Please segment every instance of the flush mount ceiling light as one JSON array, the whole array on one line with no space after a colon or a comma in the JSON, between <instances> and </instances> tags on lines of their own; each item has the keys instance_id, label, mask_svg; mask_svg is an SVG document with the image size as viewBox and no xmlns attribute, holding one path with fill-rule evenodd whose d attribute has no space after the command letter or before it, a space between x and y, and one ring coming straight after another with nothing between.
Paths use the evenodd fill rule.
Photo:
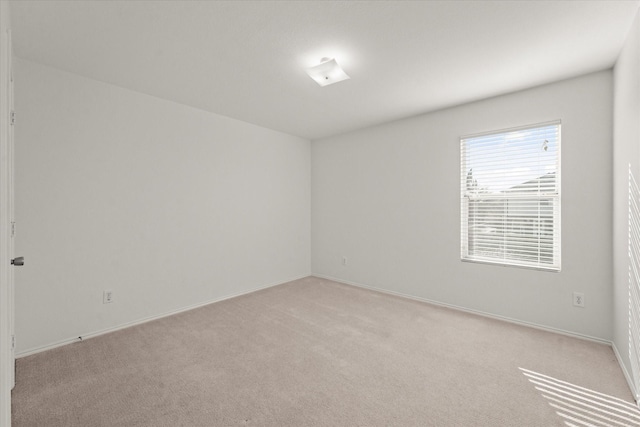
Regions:
<instances>
[{"instance_id":1,"label":"flush mount ceiling light","mask_svg":"<svg viewBox=\"0 0 640 427\"><path fill-rule=\"evenodd\" d=\"M321 86L325 86L345 80L350 79L350 77L340 68L335 59L326 58L322 58L320 64L306 69L307 74Z\"/></svg>"}]
</instances>

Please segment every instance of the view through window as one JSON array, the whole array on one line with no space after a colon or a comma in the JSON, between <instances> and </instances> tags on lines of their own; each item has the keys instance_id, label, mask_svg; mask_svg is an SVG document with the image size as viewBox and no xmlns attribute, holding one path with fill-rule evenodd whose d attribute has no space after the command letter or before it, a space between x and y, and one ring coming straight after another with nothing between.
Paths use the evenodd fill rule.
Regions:
<instances>
[{"instance_id":1,"label":"view through window","mask_svg":"<svg viewBox=\"0 0 640 427\"><path fill-rule=\"evenodd\" d=\"M461 138L461 256L463 260L529 267L556 271L560 270L560 122L555 122Z\"/></svg>"}]
</instances>

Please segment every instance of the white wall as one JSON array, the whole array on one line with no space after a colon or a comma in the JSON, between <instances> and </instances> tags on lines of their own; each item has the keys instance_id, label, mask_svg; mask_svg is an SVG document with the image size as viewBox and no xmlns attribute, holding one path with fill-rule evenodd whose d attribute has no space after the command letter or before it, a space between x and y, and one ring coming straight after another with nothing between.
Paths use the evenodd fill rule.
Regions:
<instances>
[{"instance_id":1,"label":"white wall","mask_svg":"<svg viewBox=\"0 0 640 427\"><path fill-rule=\"evenodd\" d=\"M636 180L640 179L640 19L637 15L614 69L614 159L613 182L614 194L613 247L614 269L613 340L627 372L631 372L628 341L629 337L628 272L629 261L628 256L628 174L630 165Z\"/></svg>"},{"instance_id":2,"label":"white wall","mask_svg":"<svg viewBox=\"0 0 640 427\"><path fill-rule=\"evenodd\" d=\"M612 72L604 71L585 76L325 139L312 142L312 273L377 288L610 341L612 328L612 212ZM562 119L562 272L556 273L460 262L459 136L549 121ZM572 307L572 291L585 292L586 308ZM348 258L347 266L341 265L342 255Z\"/></svg>"},{"instance_id":3,"label":"white wall","mask_svg":"<svg viewBox=\"0 0 640 427\"><path fill-rule=\"evenodd\" d=\"M16 107L19 117L16 131L17 253L26 257L26 264L17 272L16 321L19 354L152 316L308 275L310 271L310 141L109 85L22 60L16 60ZM104 289L112 289L115 302L103 306L102 297Z\"/></svg>"}]
</instances>

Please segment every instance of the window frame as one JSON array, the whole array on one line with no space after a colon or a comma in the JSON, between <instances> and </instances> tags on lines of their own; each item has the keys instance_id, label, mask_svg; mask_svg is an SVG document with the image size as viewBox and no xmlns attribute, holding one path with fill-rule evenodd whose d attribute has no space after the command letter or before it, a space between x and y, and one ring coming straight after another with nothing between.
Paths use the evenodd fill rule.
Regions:
<instances>
[{"instance_id":1,"label":"window frame","mask_svg":"<svg viewBox=\"0 0 640 427\"><path fill-rule=\"evenodd\" d=\"M552 272L561 272L561 151L562 127L561 120L550 121L466 135L459 137L460 149L460 258L463 262L476 263L538 270ZM555 162L555 191L535 194L537 195L526 194L526 191L514 192L512 197L499 196L491 193L479 198L476 193L476 200L502 200L507 204L510 199L520 199L529 202L540 203L549 199L552 205L552 233L551 244L553 261L547 265L541 261L540 248L541 240L538 241L538 261L530 262L520 259L507 257L503 248L501 257L482 256L469 254L469 210L470 196L468 186L469 161L467 157L468 145L467 141L471 139L492 136L497 136L515 132L528 131L556 125L557 143L557 152ZM538 234L543 227L539 223ZM503 213L506 223L508 216ZM541 221L540 216L537 221Z\"/></svg>"}]
</instances>

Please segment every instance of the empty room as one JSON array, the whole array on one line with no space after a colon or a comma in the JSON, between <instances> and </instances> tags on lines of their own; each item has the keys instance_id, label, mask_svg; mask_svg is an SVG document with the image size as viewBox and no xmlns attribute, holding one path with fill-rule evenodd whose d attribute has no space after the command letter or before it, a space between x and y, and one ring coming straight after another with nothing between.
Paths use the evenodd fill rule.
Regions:
<instances>
[{"instance_id":1,"label":"empty room","mask_svg":"<svg viewBox=\"0 0 640 427\"><path fill-rule=\"evenodd\" d=\"M640 1L44 1L0 0L0 427L209 426L640 426Z\"/></svg>"}]
</instances>

